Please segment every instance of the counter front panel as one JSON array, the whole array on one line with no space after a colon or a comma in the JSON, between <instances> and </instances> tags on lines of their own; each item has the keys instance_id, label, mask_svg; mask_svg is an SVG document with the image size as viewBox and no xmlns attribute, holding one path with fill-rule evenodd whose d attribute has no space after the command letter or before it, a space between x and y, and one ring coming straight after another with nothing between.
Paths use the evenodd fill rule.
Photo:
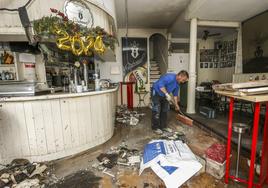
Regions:
<instances>
[{"instance_id":1,"label":"counter front panel","mask_svg":"<svg viewBox=\"0 0 268 188\"><path fill-rule=\"evenodd\" d=\"M67 97L63 94L56 97L48 97L44 98L36 97L40 100L34 100L35 97L23 97L20 102L18 97L14 100L10 99L0 101L0 162L6 164L15 158L26 158L32 161L45 161L52 160L72 155L86 150L103 143L111 138L114 131L115 109L117 97L117 89L113 89L105 92L97 92L85 94L74 94Z\"/></svg>"}]
</instances>

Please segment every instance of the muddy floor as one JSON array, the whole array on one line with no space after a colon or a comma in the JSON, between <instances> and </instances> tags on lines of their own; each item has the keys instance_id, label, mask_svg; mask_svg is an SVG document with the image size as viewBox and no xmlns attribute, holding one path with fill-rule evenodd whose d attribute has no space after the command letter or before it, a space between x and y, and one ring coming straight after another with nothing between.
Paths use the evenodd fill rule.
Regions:
<instances>
[{"instance_id":1,"label":"muddy floor","mask_svg":"<svg viewBox=\"0 0 268 188\"><path fill-rule=\"evenodd\" d=\"M114 177L104 174L100 171L97 170L92 167L95 162L96 164L96 158L99 154L107 152L112 146L118 146L124 142L130 148L134 148L141 151L143 150L144 145L153 139L159 138L160 137L151 131L151 113L149 108L141 110L146 114L136 126L127 126L119 124L116 125L114 135L107 143L71 157L51 162L50 166L53 170L53 172L59 180L58 182L47 187L56 188L92 188L98 187L103 188L123 187L128 188L165 188L164 183L150 170L144 171L139 177L139 171L138 167L132 167L116 166L109 171ZM214 143L222 142L212 135L194 126L182 125L176 118L176 114L172 111L169 113L168 126L175 131L179 131L185 134L188 145L196 155L202 157L206 149ZM193 177L182 186L184 188L210 188L215 187L219 188L232 187L237 188L246 186L232 182L228 185L224 184L223 180L219 180L204 172L202 172ZM244 160L241 168L243 172L247 172L247 166L245 160Z\"/></svg>"}]
</instances>

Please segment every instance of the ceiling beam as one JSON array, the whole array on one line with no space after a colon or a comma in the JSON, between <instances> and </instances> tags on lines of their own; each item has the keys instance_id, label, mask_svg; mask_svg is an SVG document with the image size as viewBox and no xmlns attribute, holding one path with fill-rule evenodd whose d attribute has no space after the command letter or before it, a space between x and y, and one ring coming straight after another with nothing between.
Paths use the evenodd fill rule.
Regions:
<instances>
[{"instance_id":1,"label":"ceiling beam","mask_svg":"<svg viewBox=\"0 0 268 188\"><path fill-rule=\"evenodd\" d=\"M240 27L240 22L226 21L219 21L203 20L198 20L197 25L198 23L198 26L214 27L223 27L238 28Z\"/></svg>"}]
</instances>

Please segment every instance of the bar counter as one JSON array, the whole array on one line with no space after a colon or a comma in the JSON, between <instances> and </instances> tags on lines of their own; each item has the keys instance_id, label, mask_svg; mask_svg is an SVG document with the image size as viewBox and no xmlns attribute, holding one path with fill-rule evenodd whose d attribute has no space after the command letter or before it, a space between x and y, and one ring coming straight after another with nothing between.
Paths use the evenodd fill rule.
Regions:
<instances>
[{"instance_id":1,"label":"bar counter","mask_svg":"<svg viewBox=\"0 0 268 188\"><path fill-rule=\"evenodd\" d=\"M32 161L46 161L53 160L76 154L94 147L105 142L111 138L114 131L115 109L117 102L117 91L118 87L105 90L80 93L60 93L38 96L16 97L0 98L0 163L5 164L9 163L15 158L26 158Z\"/></svg>"}]
</instances>

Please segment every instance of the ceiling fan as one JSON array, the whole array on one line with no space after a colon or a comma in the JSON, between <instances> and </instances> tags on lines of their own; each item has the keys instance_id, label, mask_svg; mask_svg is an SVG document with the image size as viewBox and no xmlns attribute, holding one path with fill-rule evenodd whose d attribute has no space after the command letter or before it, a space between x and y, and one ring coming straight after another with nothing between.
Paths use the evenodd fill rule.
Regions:
<instances>
[{"instance_id":1,"label":"ceiling fan","mask_svg":"<svg viewBox=\"0 0 268 188\"><path fill-rule=\"evenodd\" d=\"M203 33L202 39L205 40L207 40L208 37L218 36L222 34L220 33L215 33L209 34L211 33L207 30L204 30Z\"/></svg>"}]
</instances>

